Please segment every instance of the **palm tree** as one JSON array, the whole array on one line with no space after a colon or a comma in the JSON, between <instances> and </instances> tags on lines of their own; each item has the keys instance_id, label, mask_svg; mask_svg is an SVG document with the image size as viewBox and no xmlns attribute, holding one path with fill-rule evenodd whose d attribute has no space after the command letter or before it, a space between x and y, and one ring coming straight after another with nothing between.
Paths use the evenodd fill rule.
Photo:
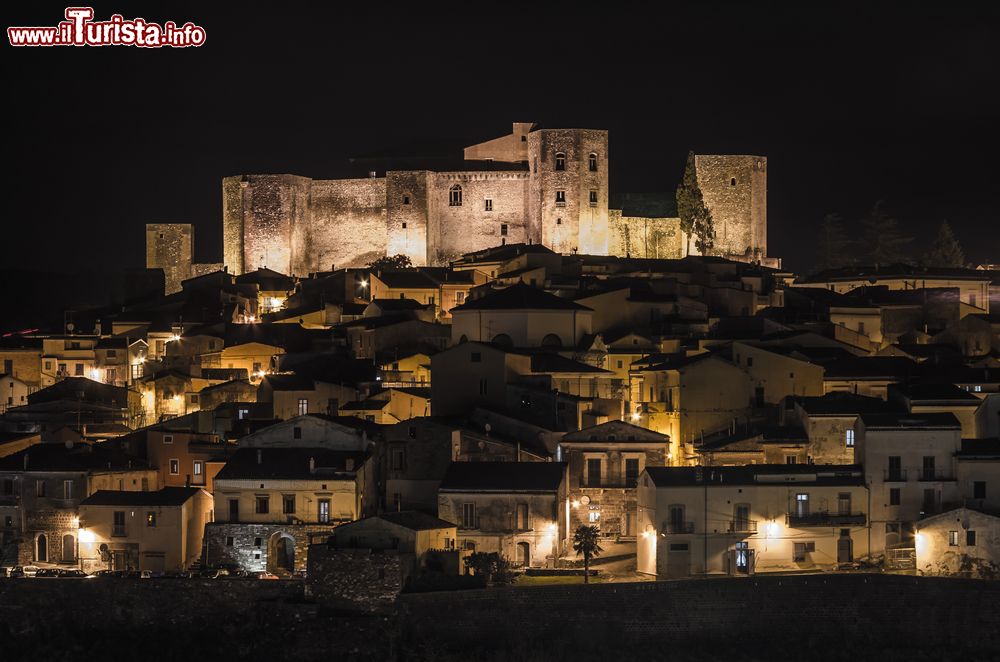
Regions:
<instances>
[{"instance_id":1,"label":"palm tree","mask_svg":"<svg viewBox=\"0 0 1000 662\"><path fill-rule=\"evenodd\" d=\"M584 558L584 570L585 568L584 582L589 584L589 569L591 557L599 555L603 550L599 544L599 533L596 526L581 525L574 531L574 537L573 548L577 553L577 555L583 554Z\"/></svg>"}]
</instances>

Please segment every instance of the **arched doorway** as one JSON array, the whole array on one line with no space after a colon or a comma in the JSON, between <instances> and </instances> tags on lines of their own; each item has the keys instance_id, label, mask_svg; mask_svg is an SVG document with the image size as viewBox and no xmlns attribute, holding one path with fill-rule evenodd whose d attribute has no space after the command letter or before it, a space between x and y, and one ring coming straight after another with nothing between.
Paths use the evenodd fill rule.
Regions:
<instances>
[{"instance_id":1,"label":"arched doorway","mask_svg":"<svg viewBox=\"0 0 1000 662\"><path fill-rule=\"evenodd\" d=\"M269 541L267 561L267 571L274 573L282 572L289 573L294 572L295 567L294 563L295 555L294 539L286 533L279 532L272 535Z\"/></svg>"},{"instance_id":2,"label":"arched doorway","mask_svg":"<svg viewBox=\"0 0 1000 662\"><path fill-rule=\"evenodd\" d=\"M562 339L558 335L550 333L544 336L541 342L541 346L545 348L560 348L563 346Z\"/></svg>"},{"instance_id":3,"label":"arched doorway","mask_svg":"<svg viewBox=\"0 0 1000 662\"><path fill-rule=\"evenodd\" d=\"M529 543L525 542L519 542L517 545L517 562L524 567L529 567L531 562L530 547Z\"/></svg>"},{"instance_id":4,"label":"arched doorway","mask_svg":"<svg viewBox=\"0 0 1000 662\"><path fill-rule=\"evenodd\" d=\"M62 539L62 562L74 562L76 559L76 542L74 536L69 534L65 534Z\"/></svg>"},{"instance_id":5,"label":"arched doorway","mask_svg":"<svg viewBox=\"0 0 1000 662\"><path fill-rule=\"evenodd\" d=\"M36 560L42 562L48 562L47 538L45 534L40 534L36 540Z\"/></svg>"}]
</instances>

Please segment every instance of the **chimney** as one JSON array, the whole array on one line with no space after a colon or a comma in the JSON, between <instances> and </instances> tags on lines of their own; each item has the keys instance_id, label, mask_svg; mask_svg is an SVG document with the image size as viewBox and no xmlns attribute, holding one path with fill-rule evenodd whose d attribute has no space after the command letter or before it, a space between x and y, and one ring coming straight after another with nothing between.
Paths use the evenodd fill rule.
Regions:
<instances>
[{"instance_id":1,"label":"chimney","mask_svg":"<svg viewBox=\"0 0 1000 662\"><path fill-rule=\"evenodd\" d=\"M310 456L309 461L309 470L310 474L314 474L316 469L315 464L315 458Z\"/></svg>"},{"instance_id":2,"label":"chimney","mask_svg":"<svg viewBox=\"0 0 1000 662\"><path fill-rule=\"evenodd\" d=\"M262 464L262 450L258 448L257 453L257 463L258 465Z\"/></svg>"}]
</instances>

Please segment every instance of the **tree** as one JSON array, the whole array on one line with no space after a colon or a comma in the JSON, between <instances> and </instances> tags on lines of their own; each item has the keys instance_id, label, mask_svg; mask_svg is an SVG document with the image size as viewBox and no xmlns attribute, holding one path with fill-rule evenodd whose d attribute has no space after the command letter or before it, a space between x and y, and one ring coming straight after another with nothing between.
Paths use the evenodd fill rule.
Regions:
<instances>
[{"instance_id":1,"label":"tree","mask_svg":"<svg viewBox=\"0 0 1000 662\"><path fill-rule=\"evenodd\" d=\"M573 548L578 555L582 554L584 558L584 570L585 568L584 582L589 584L589 571L590 561L592 556L598 556L603 550L599 544L599 533L597 527L590 525L581 525L574 531L574 537Z\"/></svg>"},{"instance_id":2,"label":"tree","mask_svg":"<svg viewBox=\"0 0 1000 662\"><path fill-rule=\"evenodd\" d=\"M947 221L943 221L939 228L937 236L929 251L923 257L924 266L937 267L965 267L964 253L957 239L954 235Z\"/></svg>"},{"instance_id":3,"label":"tree","mask_svg":"<svg viewBox=\"0 0 1000 662\"><path fill-rule=\"evenodd\" d=\"M689 151L688 158L682 181L676 192L677 209L680 220L680 228L687 238L687 253L690 254L690 243L692 235L696 238L695 247L703 254L707 254L714 246L715 233L712 216L704 201L703 194L698 183L694 153Z\"/></svg>"},{"instance_id":4,"label":"tree","mask_svg":"<svg viewBox=\"0 0 1000 662\"><path fill-rule=\"evenodd\" d=\"M848 250L852 242L847 238L841 216L835 213L831 213L826 215L820 227L818 243L816 266L818 270L830 269L844 266L852 261Z\"/></svg>"},{"instance_id":5,"label":"tree","mask_svg":"<svg viewBox=\"0 0 1000 662\"><path fill-rule=\"evenodd\" d=\"M874 206L871 212L863 221L863 237L864 245L867 249L865 258L873 265L885 265L907 261L906 247L912 242L912 238L907 236L899 229L896 219L885 210L883 201L879 200Z\"/></svg>"},{"instance_id":6,"label":"tree","mask_svg":"<svg viewBox=\"0 0 1000 662\"><path fill-rule=\"evenodd\" d=\"M475 575L484 577L486 581L498 584L510 584L513 578L510 560L496 552L474 552L464 559L467 570L471 569Z\"/></svg>"},{"instance_id":7,"label":"tree","mask_svg":"<svg viewBox=\"0 0 1000 662\"><path fill-rule=\"evenodd\" d=\"M369 269L376 271L398 269L402 269L412 267L412 262L409 256L401 254L397 254L392 256L383 256L371 262L367 265Z\"/></svg>"}]
</instances>

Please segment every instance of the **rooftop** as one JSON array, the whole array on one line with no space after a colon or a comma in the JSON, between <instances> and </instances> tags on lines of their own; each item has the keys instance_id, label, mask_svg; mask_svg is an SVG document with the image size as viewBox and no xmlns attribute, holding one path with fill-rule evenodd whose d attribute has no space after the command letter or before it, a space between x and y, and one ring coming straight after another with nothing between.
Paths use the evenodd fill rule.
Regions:
<instances>
[{"instance_id":1,"label":"rooftop","mask_svg":"<svg viewBox=\"0 0 1000 662\"><path fill-rule=\"evenodd\" d=\"M507 493L512 492L535 493L553 493L557 492L565 474L566 463L540 462L452 462L440 484L439 492L484 492Z\"/></svg>"},{"instance_id":2,"label":"rooftop","mask_svg":"<svg viewBox=\"0 0 1000 662\"><path fill-rule=\"evenodd\" d=\"M482 297L467 301L463 304L452 308L452 313L473 310L568 310L591 311L592 309L523 283L519 283L503 289L496 290Z\"/></svg>"},{"instance_id":3,"label":"rooftop","mask_svg":"<svg viewBox=\"0 0 1000 662\"><path fill-rule=\"evenodd\" d=\"M781 485L787 483L802 484L865 485L861 465L762 465L707 467L647 467L645 470L656 487L675 486L694 486L711 485L719 487L734 485L751 485L768 484Z\"/></svg>"},{"instance_id":4,"label":"rooftop","mask_svg":"<svg viewBox=\"0 0 1000 662\"><path fill-rule=\"evenodd\" d=\"M123 491L99 490L81 502L81 505L100 506L178 506L182 505L202 490L200 487L165 487L155 491Z\"/></svg>"},{"instance_id":5,"label":"rooftop","mask_svg":"<svg viewBox=\"0 0 1000 662\"><path fill-rule=\"evenodd\" d=\"M913 414L905 413L863 413L860 418L868 430L879 429L908 430L927 429L962 429L958 420L951 412L935 413L925 413Z\"/></svg>"},{"instance_id":6,"label":"rooftop","mask_svg":"<svg viewBox=\"0 0 1000 662\"><path fill-rule=\"evenodd\" d=\"M366 453L362 451L339 451L320 448L241 448L231 457L217 475L215 480L264 479L275 479L294 480L298 479L317 480L324 478L335 478L351 480L366 458ZM310 470L310 460L314 461L314 468ZM347 468L350 459L351 469Z\"/></svg>"}]
</instances>

